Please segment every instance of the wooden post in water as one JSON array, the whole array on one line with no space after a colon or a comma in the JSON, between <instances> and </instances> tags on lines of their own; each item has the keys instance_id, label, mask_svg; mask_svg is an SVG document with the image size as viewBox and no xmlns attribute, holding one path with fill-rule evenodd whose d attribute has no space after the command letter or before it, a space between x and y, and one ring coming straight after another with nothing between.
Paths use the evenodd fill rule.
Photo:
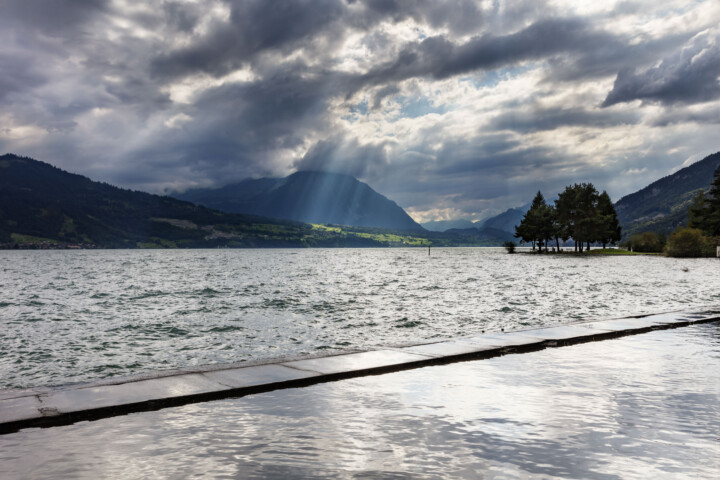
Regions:
<instances>
[{"instance_id":1,"label":"wooden post in water","mask_svg":"<svg viewBox=\"0 0 720 480\"><path fill-rule=\"evenodd\" d=\"M430 254L431 250L431 245L428 245L428 256L430 256L431 252ZM720 246L719 248L719 253L720 251ZM720 257L720 254L719 255Z\"/></svg>"}]
</instances>

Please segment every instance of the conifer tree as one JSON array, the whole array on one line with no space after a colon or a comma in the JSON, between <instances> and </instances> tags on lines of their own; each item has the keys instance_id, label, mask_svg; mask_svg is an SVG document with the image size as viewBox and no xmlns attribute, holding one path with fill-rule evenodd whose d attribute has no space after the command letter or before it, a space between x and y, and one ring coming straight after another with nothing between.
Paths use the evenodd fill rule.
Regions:
<instances>
[{"instance_id":1,"label":"conifer tree","mask_svg":"<svg viewBox=\"0 0 720 480\"><path fill-rule=\"evenodd\" d=\"M713 181L710 191L707 196L697 197L691 208L690 212L689 227L698 228L708 235L716 237L720 237L720 167L715 172Z\"/></svg>"},{"instance_id":2,"label":"conifer tree","mask_svg":"<svg viewBox=\"0 0 720 480\"><path fill-rule=\"evenodd\" d=\"M565 240L571 238L575 238L575 226L578 219L578 214L576 208L576 197L579 186L576 184L572 186L567 186L563 192L559 194L558 198L555 202L555 207L557 219L559 226L558 230L559 236ZM577 240L574 247L577 251Z\"/></svg>"},{"instance_id":3,"label":"conifer tree","mask_svg":"<svg viewBox=\"0 0 720 480\"><path fill-rule=\"evenodd\" d=\"M596 240L603 244L603 250L609 242L611 244L621 240L621 229L615 208L607 192L603 190L603 193L599 195L597 205L598 214L599 234Z\"/></svg>"},{"instance_id":4,"label":"conifer tree","mask_svg":"<svg viewBox=\"0 0 720 480\"><path fill-rule=\"evenodd\" d=\"M515 237L521 238L523 242L531 242L535 251L536 244L542 252L543 245L547 247L549 240L553 238L553 209L546 204L544 197L539 190L534 199L530 208L521 221L520 225L516 226Z\"/></svg>"}]
</instances>

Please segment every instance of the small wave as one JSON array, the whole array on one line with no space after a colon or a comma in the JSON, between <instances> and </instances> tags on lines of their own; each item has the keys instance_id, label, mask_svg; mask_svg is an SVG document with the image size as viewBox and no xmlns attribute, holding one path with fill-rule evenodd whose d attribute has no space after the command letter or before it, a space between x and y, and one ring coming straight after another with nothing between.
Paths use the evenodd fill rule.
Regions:
<instances>
[{"instance_id":1,"label":"small wave","mask_svg":"<svg viewBox=\"0 0 720 480\"><path fill-rule=\"evenodd\" d=\"M419 321L411 321L406 317L404 317L402 318L396 322L398 324L394 325L394 328L413 328L419 326L423 324L423 322Z\"/></svg>"},{"instance_id":2,"label":"small wave","mask_svg":"<svg viewBox=\"0 0 720 480\"><path fill-rule=\"evenodd\" d=\"M158 290L149 290L139 295L129 298L132 300L139 300L143 299L167 295L171 294L168 292Z\"/></svg>"},{"instance_id":3,"label":"small wave","mask_svg":"<svg viewBox=\"0 0 720 480\"><path fill-rule=\"evenodd\" d=\"M370 322L362 323L348 324L339 328L343 329L359 328L370 327L375 327L379 325L375 322L371 321Z\"/></svg>"},{"instance_id":4,"label":"small wave","mask_svg":"<svg viewBox=\"0 0 720 480\"><path fill-rule=\"evenodd\" d=\"M151 326L145 327L140 329L140 332L145 333L149 333L160 334L163 336L171 337L171 338L188 336L190 332L182 328L177 327L173 326L156 324Z\"/></svg>"},{"instance_id":5,"label":"small wave","mask_svg":"<svg viewBox=\"0 0 720 480\"><path fill-rule=\"evenodd\" d=\"M207 287L195 293L202 296L215 296L221 294L221 292L209 287Z\"/></svg>"},{"instance_id":6,"label":"small wave","mask_svg":"<svg viewBox=\"0 0 720 480\"><path fill-rule=\"evenodd\" d=\"M194 309L185 309L179 310L173 313L176 315L184 316L196 314L208 314L213 312L213 310L207 307L200 307L202 308Z\"/></svg>"},{"instance_id":7,"label":"small wave","mask_svg":"<svg viewBox=\"0 0 720 480\"><path fill-rule=\"evenodd\" d=\"M245 327L228 325L229 326L219 326L213 327L205 331L209 333L211 332L214 333L227 332L240 331L245 330Z\"/></svg>"},{"instance_id":8,"label":"small wave","mask_svg":"<svg viewBox=\"0 0 720 480\"><path fill-rule=\"evenodd\" d=\"M323 311L331 313L335 312L337 310L337 306L335 304L328 302L324 301L322 302L316 303L311 306L312 310L319 311Z\"/></svg>"},{"instance_id":9,"label":"small wave","mask_svg":"<svg viewBox=\"0 0 720 480\"><path fill-rule=\"evenodd\" d=\"M275 309L286 309L298 304L298 300L292 297L286 297L288 298L265 299L262 304L262 308Z\"/></svg>"},{"instance_id":10,"label":"small wave","mask_svg":"<svg viewBox=\"0 0 720 480\"><path fill-rule=\"evenodd\" d=\"M107 364L103 365L99 365L90 369L93 372L99 374L104 374L115 375L119 370L123 370L125 367L121 365L113 364Z\"/></svg>"}]
</instances>

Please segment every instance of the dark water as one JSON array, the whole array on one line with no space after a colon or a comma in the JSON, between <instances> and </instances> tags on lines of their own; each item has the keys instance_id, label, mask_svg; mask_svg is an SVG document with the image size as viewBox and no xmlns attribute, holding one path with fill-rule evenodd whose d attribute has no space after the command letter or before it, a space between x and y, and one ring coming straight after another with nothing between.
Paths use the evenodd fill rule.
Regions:
<instances>
[{"instance_id":1,"label":"dark water","mask_svg":"<svg viewBox=\"0 0 720 480\"><path fill-rule=\"evenodd\" d=\"M42 430L34 429L0 437L0 465L6 478L357 478L440 479L475 478L716 479L720 470L720 327L717 323L656 332L619 339L350 380L231 399Z\"/></svg>"},{"instance_id":2,"label":"dark water","mask_svg":"<svg viewBox=\"0 0 720 480\"><path fill-rule=\"evenodd\" d=\"M0 388L60 384L163 369L377 347L490 331L691 308L720 305L720 262L716 259L681 260L651 257L541 257L507 254L501 249L464 248L437 249L428 257L426 249L189 250L155 251L0 251Z\"/></svg>"}]
</instances>

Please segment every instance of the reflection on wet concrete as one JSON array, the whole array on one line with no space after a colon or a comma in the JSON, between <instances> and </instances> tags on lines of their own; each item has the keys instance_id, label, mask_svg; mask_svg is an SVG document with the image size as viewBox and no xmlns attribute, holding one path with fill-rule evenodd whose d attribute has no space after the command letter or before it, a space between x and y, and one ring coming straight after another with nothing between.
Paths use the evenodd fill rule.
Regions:
<instances>
[{"instance_id":1,"label":"reflection on wet concrete","mask_svg":"<svg viewBox=\"0 0 720 480\"><path fill-rule=\"evenodd\" d=\"M32 429L0 437L0 468L8 478L68 477L73 478L185 478L194 477L235 478L594 478L605 479L646 478L716 478L720 467L720 325L714 323L562 348L361 378L133 415L48 429Z\"/></svg>"}]
</instances>

